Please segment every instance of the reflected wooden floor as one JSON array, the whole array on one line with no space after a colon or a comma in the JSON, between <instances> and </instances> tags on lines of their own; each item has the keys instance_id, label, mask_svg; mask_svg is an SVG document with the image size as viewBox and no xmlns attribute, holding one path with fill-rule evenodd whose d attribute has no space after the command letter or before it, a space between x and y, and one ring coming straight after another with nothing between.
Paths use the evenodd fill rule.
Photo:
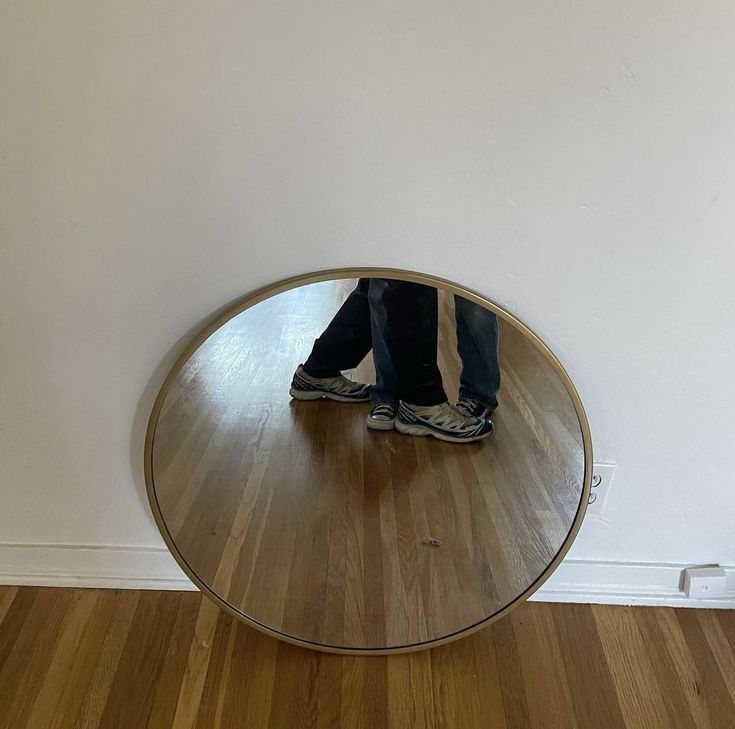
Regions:
<instances>
[{"instance_id":1,"label":"reflected wooden floor","mask_svg":"<svg viewBox=\"0 0 735 729\"><path fill-rule=\"evenodd\" d=\"M178 376L162 410L154 440L153 459L156 492L164 520L189 566L218 594L249 617L273 629L304 640L337 647L385 648L421 643L459 631L494 614L534 582L545 569L566 537L580 501L583 467L582 441L574 409L553 369L529 342L505 324L501 330L502 387L494 437L479 444L453 445L431 439L370 431L364 426L369 405L291 401L288 392L291 376L348 292L353 282L324 282L287 292L253 307L224 326L201 347ZM440 361L450 393L459 377L450 297L442 296ZM364 377L370 368L366 362L354 375Z\"/></svg>"},{"instance_id":2,"label":"reflected wooden floor","mask_svg":"<svg viewBox=\"0 0 735 729\"><path fill-rule=\"evenodd\" d=\"M226 614L197 593L181 593L0 587L0 729L525 729L731 729L735 724L735 611L526 603L506 618L465 639L427 651L384 657L335 656L299 648L264 636Z\"/></svg>"}]
</instances>

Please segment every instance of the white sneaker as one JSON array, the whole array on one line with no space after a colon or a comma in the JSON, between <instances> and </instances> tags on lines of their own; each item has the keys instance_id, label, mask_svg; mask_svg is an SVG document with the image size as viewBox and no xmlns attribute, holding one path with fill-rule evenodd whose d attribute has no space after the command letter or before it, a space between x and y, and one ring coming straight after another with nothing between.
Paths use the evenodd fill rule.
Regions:
<instances>
[{"instance_id":1,"label":"white sneaker","mask_svg":"<svg viewBox=\"0 0 735 729\"><path fill-rule=\"evenodd\" d=\"M289 392L292 397L299 400L314 400L325 398L341 402L365 402L370 400L370 385L354 382L341 375L328 378L316 378L309 375L303 370L303 365L299 365L294 375Z\"/></svg>"},{"instance_id":2,"label":"white sneaker","mask_svg":"<svg viewBox=\"0 0 735 729\"><path fill-rule=\"evenodd\" d=\"M430 435L441 440L456 443L474 442L485 438L491 435L493 431L493 426L491 421L480 418L466 416L460 413L447 402L433 406L419 406L401 402L395 424L395 429L404 434L420 436Z\"/></svg>"}]
</instances>

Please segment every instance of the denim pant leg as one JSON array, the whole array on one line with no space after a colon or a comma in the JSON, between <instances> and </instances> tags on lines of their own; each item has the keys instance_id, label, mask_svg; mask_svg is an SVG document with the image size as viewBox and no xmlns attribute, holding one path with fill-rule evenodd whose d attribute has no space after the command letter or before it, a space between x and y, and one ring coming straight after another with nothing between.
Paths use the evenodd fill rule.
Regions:
<instances>
[{"instance_id":1,"label":"denim pant leg","mask_svg":"<svg viewBox=\"0 0 735 729\"><path fill-rule=\"evenodd\" d=\"M387 281L386 288L382 300L386 313L385 340L397 375L400 400L413 405L430 406L446 402L446 395L443 388L441 374L437 365L438 310L437 301L437 292L434 287L405 281L391 279Z\"/></svg>"},{"instance_id":2,"label":"denim pant leg","mask_svg":"<svg viewBox=\"0 0 735 729\"><path fill-rule=\"evenodd\" d=\"M500 387L500 372L498 360L499 333L497 315L483 307L455 294L455 311L458 352L462 361L462 370L460 380L460 396L477 400L493 409L498 407L497 395Z\"/></svg>"},{"instance_id":3,"label":"denim pant leg","mask_svg":"<svg viewBox=\"0 0 735 729\"><path fill-rule=\"evenodd\" d=\"M345 301L326 328L315 342L310 355L304 364L304 370L311 376L321 378L338 376L341 371L357 367L371 349L371 323L368 297L369 279L359 279L358 284Z\"/></svg>"},{"instance_id":4,"label":"denim pant leg","mask_svg":"<svg viewBox=\"0 0 735 729\"><path fill-rule=\"evenodd\" d=\"M376 376L376 383L371 389L371 399L374 404L383 403L397 403L399 399L399 392L398 375L391 354L387 338L387 313L384 299L389 283L387 279L372 278L369 285L368 296L370 308L374 365Z\"/></svg>"}]
</instances>

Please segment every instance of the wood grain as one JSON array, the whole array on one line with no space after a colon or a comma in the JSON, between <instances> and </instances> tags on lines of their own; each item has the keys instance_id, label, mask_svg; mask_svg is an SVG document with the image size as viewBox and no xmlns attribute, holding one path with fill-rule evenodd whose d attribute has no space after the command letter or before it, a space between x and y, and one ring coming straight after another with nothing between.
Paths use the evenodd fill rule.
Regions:
<instances>
[{"instance_id":1,"label":"wood grain","mask_svg":"<svg viewBox=\"0 0 735 729\"><path fill-rule=\"evenodd\" d=\"M196 351L176 378L161 411L153 443L153 472L156 496L165 524L186 562L205 584L237 610L271 629L307 642L342 648L392 648L435 640L483 621L509 604L545 571L569 533L582 494L584 457L581 432L572 403L557 373L536 347L508 324L501 322L501 405L495 416L496 434L483 443L459 445L366 429L367 405L291 401L287 391L294 371L355 282L329 281L296 288L255 305L225 324ZM460 367L457 354L452 297L440 291L439 359L450 397L456 397ZM374 382L370 356L349 376Z\"/></svg>"},{"instance_id":2,"label":"wood grain","mask_svg":"<svg viewBox=\"0 0 735 729\"><path fill-rule=\"evenodd\" d=\"M16 729L78 728L91 729L233 729L237 727L269 727L273 729L517 729L609 729L709 729L735 726L735 700L731 687L735 653L735 612L727 611L524 603L508 617L462 640L423 652L375 657L332 655L295 647L273 639L234 619L197 593L166 593L21 587L1 594L13 594L12 602L0 622L0 699L0 726Z\"/></svg>"}]
</instances>

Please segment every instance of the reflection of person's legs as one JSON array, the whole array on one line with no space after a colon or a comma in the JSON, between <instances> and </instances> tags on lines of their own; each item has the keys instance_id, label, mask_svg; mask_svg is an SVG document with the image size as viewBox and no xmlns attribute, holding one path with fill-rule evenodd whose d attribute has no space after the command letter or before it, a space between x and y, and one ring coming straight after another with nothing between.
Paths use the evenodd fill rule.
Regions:
<instances>
[{"instance_id":1,"label":"reflection of person's legs","mask_svg":"<svg viewBox=\"0 0 735 729\"><path fill-rule=\"evenodd\" d=\"M429 356L436 360L436 331L432 343L431 332L422 332L422 327L435 325L435 289L388 279L371 279L369 294L372 328L373 352L377 383L371 388L371 398L373 405L367 419L369 429L390 430L394 427L401 395L401 382L399 378L399 368L405 370L403 380L411 380L411 373L418 369L415 362L407 361L403 351L404 346L416 355L415 345L417 337L427 341ZM441 390L441 378L437 368L434 376ZM437 397L443 397L443 389ZM432 320L432 299L434 307Z\"/></svg>"},{"instance_id":2,"label":"reflection of person's legs","mask_svg":"<svg viewBox=\"0 0 735 729\"><path fill-rule=\"evenodd\" d=\"M372 348L369 304L368 299L369 279L360 279L357 286L350 294L323 332L315 341L310 355L304 364L304 370L313 377L325 378L338 376L342 371L357 367Z\"/></svg>"},{"instance_id":3,"label":"reflection of person's legs","mask_svg":"<svg viewBox=\"0 0 735 729\"><path fill-rule=\"evenodd\" d=\"M459 443L467 443L483 439L492 433L492 425L489 421L461 414L448 404L437 362L438 312L437 290L433 287L409 282L391 280L386 283L380 303L384 309L385 323L384 330L386 347L396 371L400 403L395 423L396 429L405 434L420 436L429 435L442 440Z\"/></svg>"},{"instance_id":4,"label":"reflection of person's legs","mask_svg":"<svg viewBox=\"0 0 735 729\"><path fill-rule=\"evenodd\" d=\"M455 295L455 312L458 352L462 361L459 397L460 401L474 401L489 413L498 407L497 395L500 385L500 371L498 361L498 323L497 316L487 309L462 297Z\"/></svg>"},{"instance_id":5,"label":"reflection of person's legs","mask_svg":"<svg viewBox=\"0 0 735 729\"><path fill-rule=\"evenodd\" d=\"M400 399L407 403L423 406L437 405L447 400L437 362L438 315L437 290L433 287L407 281L391 280L387 283L382 299L385 311L385 341L396 371Z\"/></svg>"},{"instance_id":6,"label":"reflection of person's legs","mask_svg":"<svg viewBox=\"0 0 735 729\"><path fill-rule=\"evenodd\" d=\"M370 282L368 295L371 320L371 327L373 355L376 377L376 383L371 389L371 399L374 404L385 403L397 404L399 398L398 385L398 377L388 341L388 314L385 304L385 296L391 282L386 279L372 278Z\"/></svg>"},{"instance_id":7,"label":"reflection of person's legs","mask_svg":"<svg viewBox=\"0 0 735 729\"><path fill-rule=\"evenodd\" d=\"M358 284L345 301L324 331L315 341L311 353L305 363L297 368L291 384L290 393L294 398L302 400L315 400L323 397L344 402L363 402L369 400L369 385L353 382L342 376L341 371L357 367L371 349L371 325L368 299L369 279L360 279Z\"/></svg>"}]
</instances>

